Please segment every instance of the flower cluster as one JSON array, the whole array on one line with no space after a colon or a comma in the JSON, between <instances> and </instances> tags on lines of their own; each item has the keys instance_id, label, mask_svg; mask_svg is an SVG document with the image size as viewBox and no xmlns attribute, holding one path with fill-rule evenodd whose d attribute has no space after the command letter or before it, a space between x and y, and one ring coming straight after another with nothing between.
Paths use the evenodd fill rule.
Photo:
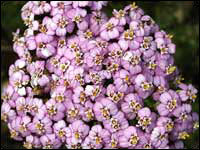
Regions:
<instances>
[{"instance_id":1,"label":"flower cluster","mask_svg":"<svg viewBox=\"0 0 200 150\"><path fill-rule=\"evenodd\" d=\"M22 36L19 29L14 35L13 49L19 57L9 68L9 83L3 93L1 111L1 117L8 125L11 138L23 142L24 148L59 148L63 146L70 148L98 148L156 148L172 148L179 149L184 147L183 140L187 139L193 131L199 127L198 114L192 111L191 105L197 97L197 90L190 84L184 84L178 69L174 63L173 55L176 48L171 35L160 29L151 17L147 15L134 3L127 6L123 9L113 11L113 15L110 19L101 9L108 3L104 1L53 1L49 2L29 1L23 6L21 17L27 27Z\"/></svg>"}]
</instances>

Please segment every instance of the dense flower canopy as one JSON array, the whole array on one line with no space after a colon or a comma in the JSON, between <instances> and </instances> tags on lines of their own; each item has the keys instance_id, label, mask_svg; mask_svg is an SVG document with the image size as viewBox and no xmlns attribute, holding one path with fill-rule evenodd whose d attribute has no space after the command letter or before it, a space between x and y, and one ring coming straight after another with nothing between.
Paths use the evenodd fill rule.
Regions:
<instances>
[{"instance_id":1,"label":"dense flower canopy","mask_svg":"<svg viewBox=\"0 0 200 150\"><path fill-rule=\"evenodd\" d=\"M24 148L59 148L63 146L70 148L81 148L85 149L92 148L131 148L135 149L156 148L177 149L184 148L183 140L187 139L199 126L199 117L197 113L192 111L192 103L197 99L197 89L190 84L185 84L174 62L173 54L176 50L176 46L172 41L173 36L160 29L153 19L134 3L127 6L123 9L113 11L113 16L109 19L102 9L109 2L103 1L53 1L49 2L41 1L29 1L23 6L21 16L27 28L21 36L19 28L13 35L13 49L19 57L9 68L9 83L3 94L3 102L1 108L1 117L8 125L12 139L23 141Z\"/></svg>"}]
</instances>

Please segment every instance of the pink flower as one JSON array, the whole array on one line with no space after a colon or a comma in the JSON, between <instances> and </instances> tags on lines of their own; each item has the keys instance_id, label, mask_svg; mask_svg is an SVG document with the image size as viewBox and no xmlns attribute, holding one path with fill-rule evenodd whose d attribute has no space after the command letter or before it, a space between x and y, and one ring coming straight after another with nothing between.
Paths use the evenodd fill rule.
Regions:
<instances>
[{"instance_id":1,"label":"pink flower","mask_svg":"<svg viewBox=\"0 0 200 150\"><path fill-rule=\"evenodd\" d=\"M88 122L95 119L95 116L93 110L93 106L94 104L90 101L86 101L86 103L84 105L84 110L80 113L83 113L81 115L83 120L87 122Z\"/></svg>"},{"instance_id":2,"label":"pink flower","mask_svg":"<svg viewBox=\"0 0 200 150\"><path fill-rule=\"evenodd\" d=\"M164 129L168 132L171 132L172 131L174 127L174 123L171 118L167 117L159 117L157 121L157 126L164 127L166 128Z\"/></svg>"},{"instance_id":3,"label":"pink flower","mask_svg":"<svg viewBox=\"0 0 200 150\"><path fill-rule=\"evenodd\" d=\"M158 105L157 108L158 111L161 116L165 116L169 114L169 113L173 113L176 107L177 108L179 104L180 106L180 101L179 97L176 92L172 91L174 90L170 90L167 92L163 93L160 97L161 104Z\"/></svg>"},{"instance_id":4,"label":"pink flower","mask_svg":"<svg viewBox=\"0 0 200 150\"><path fill-rule=\"evenodd\" d=\"M130 93L128 92L133 91L134 87L130 84L134 82L134 77L132 76L131 75L129 72L124 69L123 69L119 70L119 71L115 73L114 77L115 77L114 83L119 92Z\"/></svg>"},{"instance_id":5,"label":"pink flower","mask_svg":"<svg viewBox=\"0 0 200 150\"><path fill-rule=\"evenodd\" d=\"M82 112L83 110L83 106L82 106L79 104L75 104L71 101L66 101L68 102L64 102L64 104L66 108L66 112L67 120L70 124L71 123L75 121L80 119L81 117Z\"/></svg>"},{"instance_id":6,"label":"pink flower","mask_svg":"<svg viewBox=\"0 0 200 150\"><path fill-rule=\"evenodd\" d=\"M135 126L141 127L144 131L145 129L146 133L150 133L153 129L155 126L156 117L157 117L155 113L150 111L150 109L146 107L143 108L138 111L138 116L139 120L138 121L138 125Z\"/></svg>"},{"instance_id":7,"label":"pink flower","mask_svg":"<svg viewBox=\"0 0 200 150\"><path fill-rule=\"evenodd\" d=\"M118 88L112 84L109 84L107 88L107 93L106 93L109 99L111 99L114 103L118 103L119 101L123 99L124 95L124 93L122 92L120 92L119 88Z\"/></svg>"},{"instance_id":8,"label":"pink flower","mask_svg":"<svg viewBox=\"0 0 200 150\"><path fill-rule=\"evenodd\" d=\"M21 71L16 72L11 75L10 79L10 83L14 88L17 93L21 96L27 95L26 94L26 90L25 86L29 83L30 78L28 74L27 76L24 72L24 71L21 70Z\"/></svg>"},{"instance_id":9,"label":"pink flower","mask_svg":"<svg viewBox=\"0 0 200 150\"><path fill-rule=\"evenodd\" d=\"M15 131L16 131L20 133L22 137L24 137L30 135L31 133L28 127L29 126L31 122L31 118L29 116L25 116L26 115L22 116L17 116L13 121L12 119L11 126Z\"/></svg>"},{"instance_id":10,"label":"pink flower","mask_svg":"<svg viewBox=\"0 0 200 150\"><path fill-rule=\"evenodd\" d=\"M101 99L94 104L93 110L95 114L95 116L98 121L102 121L105 120L110 119L111 115L115 115L118 111L118 109L115 103L114 104L111 100L104 98Z\"/></svg>"},{"instance_id":11,"label":"pink flower","mask_svg":"<svg viewBox=\"0 0 200 150\"><path fill-rule=\"evenodd\" d=\"M57 139L55 134L54 134L45 134L47 135L42 135L40 138L41 144L42 142L43 149L50 149L55 148L56 149L60 147L61 146L61 142L58 138Z\"/></svg>"},{"instance_id":12,"label":"pink flower","mask_svg":"<svg viewBox=\"0 0 200 150\"><path fill-rule=\"evenodd\" d=\"M56 135L63 143L66 139L68 137L71 135L70 130L67 126L65 121L63 120L59 120L58 122L53 125L53 128Z\"/></svg>"},{"instance_id":13,"label":"pink flower","mask_svg":"<svg viewBox=\"0 0 200 150\"><path fill-rule=\"evenodd\" d=\"M73 8L70 6L72 2L70 1L51 1L50 4L52 8L52 11L50 12L51 16L55 16L57 14L62 14L66 12L64 11L68 11L66 10Z\"/></svg>"},{"instance_id":14,"label":"pink flower","mask_svg":"<svg viewBox=\"0 0 200 150\"><path fill-rule=\"evenodd\" d=\"M97 11L93 11L95 12L92 12L90 19L90 28L92 32L95 36L99 35L101 26L103 24L107 21L107 17L105 13L103 12ZM94 1L93 3L95 3Z\"/></svg>"},{"instance_id":15,"label":"pink flower","mask_svg":"<svg viewBox=\"0 0 200 150\"><path fill-rule=\"evenodd\" d=\"M195 88L190 84L188 86L184 84L180 84L179 87L182 89L179 93L179 95L182 101L188 101L186 100L191 99L192 101L196 101L195 100L197 96L196 97L197 89Z\"/></svg>"},{"instance_id":16,"label":"pink flower","mask_svg":"<svg viewBox=\"0 0 200 150\"><path fill-rule=\"evenodd\" d=\"M53 121L57 121L63 119L65 115L64 114L65 110L66 110L64 105L61 103L57 103L55 100L51 99L47 101L46 104L47 113L50 119L55 120Z\"/></svg>"},{"instance_id":17,"label":"pink flower","mask_svg":"<svg viewBox=\"0 0 200 150\"><path fill-rule=\"evenodd\" d=\"M107 23L103 24L100 30L101 32L100 34L101 38L107 41L111 40L109 39L114 39L118 37L119 37L119 30L117 24L118 26L118 20L117 20L113 18L111 18Z\"/></svg>"},{"instance_id":18,"label":"pink flower","mask_svg":"<svg viewBox=\"0 0 200 150\"><path fill-rule=\"evenodd\" d=\"M123 130L122 132L123 132L122 136L119 137L119 143L120 147L127 148L133 148L139 143L140 137L139 139L137 128L136 128L133 126L129 126L129 127Z\"/></svg>"},{"instance_id":19,"label":"pink flower","mask_svg":"<svg viewBox=\"0 0 200 150\"><path fill-rule=\"evenodd\" d=\"M37 2L33 2L34 6L33 5L32 10L34 14L38 15L49 12L51 9L51 8L50 4L44 1L40 2L39 1Z\"/></svg>"},{"instance_id":20,"label":"pink flower","mask_svg":"<svg viewBox=\"0 0 200 150\"><path fill-rule=\"evenodd\" d=\"M41 148L41 146L40 139L36 136L28 135L30 136L26 136L26 139L23 145L25 148L29 149L34 147L35 148Z\"/></svg>"},{"instance_id":21,"label":"pink flower","mask_svg":"<svg viewBox=\"0 0 200 150\"><path fill-rule=\"evenodd\" d=\"M124 99L124 101L121 105L121 108L124 113L125 113L127 118L129 119L133 119L135 118L137 113L138 113L138 109L139 110L142 108L143 104L143 102L141 98L135 93L134 94L130 93L131 94L126 95Z\"/></svg>"},{"instance_id":22,"label":"pink flower","mask_svg":"<svg viewBox=\"0 0 200 150\"><path fill-rule=\"evenodd\" d=\"M154 128L151 134L151 141L152 145L156 148L157 148L161 147L159 148L165 147L168 143L169 142L167 136L168 138L168 133L167 135L166 131L164 127L158 127Z\"/></svg>"},{"instance_id":23,"label":"pink flower","mask_svg":"<svg viewBox=\"0 0 200 150\"><path fill-rule=\"evenodd\" d=\"M67 138L70 138L71 142L71 144L75 144L82 143L82 142L87 135L88 135L89 131L89 125L88 127L85 123L84 125L84 122L80 120L77 120L75 121L71 124L69 126L70 132L71 130L70 135L71 136Z\"/></svg>"},{"instance_id":24,"label":"pink flower","mask_svg":"<svg viewBox=\"0 0 200 150\"><path fill-rule=\"evenodd\" d=\"M130 72L130 74L134 75L140 73L142 70L142 68L140 64L141 64L141 52L137 51L128 51L126 52L125 52L122 58L122 62L121 63L124 68L125 69Z\"/></svg>"},{"instance_id":25,"label":"pink flower","mask_svg":"<svg viewBox=\"0 0 200 150\"><path fill-rule=\"evenodd\" d=\"M153 89L152 78L151 76L146 76L146 78L143 74L139 74L135 79L135 84L136 84L135 88L138 93L139 96L143 98L147 98L152 92Z\"/></svg>"},{"instance_id":26,"label":"pink flower","mask_svg":"<svg viewBox=\"0 0 200 150\"><path fill-rule=\"evenodd\" d=\"M11 109L11 107L8 103L4 102L1 107L1 119L6 122L10 122L12 120L16 118L16 114L15 110Z\"/></svg>"},{"instance_id":27,"label":"pink flower","mask_svg":"<svg viewBox=\"0 0 200 150\"><path fill-rule=\"evenodd\" d=\"M114 114L110 120L107 120L103 121L103 123L104 127L110 131L111 133L115 132L119 130L122 130L128 127L129 125L128 121L127 121L123 112L119 111L115 116Z\"/></svg>"},{"instance_id":28,"label":"pink flower","mask_svg":"<svg viewBox=\"0 0 200 150\"><path fill-rule=\"evenodd\" d=\"M101 125L94 125L91 129L89 133L89 138L93 141L96 148L102 148L104 144L108 143L110 139L110 135L109 130L108 132L105 128L104 130Z\"/></svg>"},{"instance_id":29,"label":"pink flower","mask_svg":"<svg viewBox=\"0 0 200 150\"><path fill-rule=\"evenodd\" d=\"M88 28L88 23L86 19L87 11L84 9L78 8L74 8L67 12L66 16L67 14L67 18L68 17L76 23L79 29L84 31L85 30Z\"/></svg>"},{"instance_id":30,"label":"pink flower","mask_svg":"<svg viewBox=\"0 0 200 150\"><path fill-rule=\"evenodd\" d=\"M50 27L53 31L54 29L57 36L65 36L67 32L70 33L73 31L74 27L74 23L72 23L72 21L67 17L63 15L59 14L55 15L52 19L50 26Z\"/></svg>"},{"instance_id":31,"label":"pink flower","mask_svg":"<svg viewBox=\"0 0 200 150\"><path fill-rule=\"evenodd\" d=\"M44 116L42 118L34 117L32 122L28 125L28 129L33 133L36 133L38 135L44 135L45 133L47 134L51 134L52 132L52 123L51 119L48 118L50 117Z\"/></svg>"}]
</instances>

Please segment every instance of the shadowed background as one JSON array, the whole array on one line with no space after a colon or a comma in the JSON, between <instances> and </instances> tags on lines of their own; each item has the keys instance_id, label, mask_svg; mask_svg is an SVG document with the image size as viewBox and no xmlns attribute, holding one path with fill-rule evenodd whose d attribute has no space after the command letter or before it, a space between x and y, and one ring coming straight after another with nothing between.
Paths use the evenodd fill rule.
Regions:
<instances>
[{"instance_id":1,"label":"shadowed background","mask_svg":"<svg viewBox=\"0 0 200 150\"><path fill-rule=\"evenodd\" d=\"M162 2L156 1L157 2L152 1L150 2L137 2L136 4L144 10L146 14L150 15L160 27L162 29L169 33L174 35L173 41L176 45L175 62L182 74L185 79L185 83L191 83L199 90L199 38L199 2L185 1L183 2L179 1L175 2L169 1ZM6 1L8 2L1 2L1 88L5 84L8 79L8 69L11 64L17 59L17 55L12 51L12 32L15 32L18 27L22 30L25 29L21 17L20 9L25 3L25 1L18 1L12 2ZM8 130L7 125L1 121L1 148L8 149L14 149L18 148L23 149L21 142L17 142L11 139ZM133 3L130 1L125 1L121 2L109 2L107 7L103 9L110 17L112 14L112 9L120 9L128 4ZM199 148L199 129L187 140L184 143L188 149L192 149ZM199 113L199 94L197 100L193 105L193 110Z\"/></svg>"}]
</instances>

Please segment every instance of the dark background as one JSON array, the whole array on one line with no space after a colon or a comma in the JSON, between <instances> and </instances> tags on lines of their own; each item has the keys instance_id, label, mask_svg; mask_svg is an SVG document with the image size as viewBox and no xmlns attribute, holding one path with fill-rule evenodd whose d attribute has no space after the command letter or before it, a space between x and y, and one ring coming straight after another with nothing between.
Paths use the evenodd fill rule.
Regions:
<instances>
[{"instance_id":1,"label":"dark background","mask_svg":"<svg viewBox=\"0 0 200 150\"><path fill-rule=\"evenodd\" d=\"M199 2L187 1L167 1L163 2L155 1L157 2L150 1L152 2L137 2L137 5L143 9L145 13L151 16L160 27L162 29L169 33L174 35L173 41L176 45L175 63L176 63L184 78L186 83L192 83L199 90L199 28ZM12 32L15 32L17 28L26 29L21 19L21 14L20 9L25 3L25 1L16 1L12 2L6 1L1 3L1 84L1 88L5 85L8 79L8 68L17 58L16 54L12 50ZM21 142L17 142L11 139L6 124L1 121L1 148L8 149L20 148L21 149L23 148ZM185 142L186 147L189 149L199 148L199 129ZM108 6L104 10L107 12L108 16L111 16L112 9L120 9L128 4L133 3L130 1L125 1L121 2L109 2ZM193 110L199 113L199 94L197 100L193 105Z\"/></svg>"}]
</instances>

